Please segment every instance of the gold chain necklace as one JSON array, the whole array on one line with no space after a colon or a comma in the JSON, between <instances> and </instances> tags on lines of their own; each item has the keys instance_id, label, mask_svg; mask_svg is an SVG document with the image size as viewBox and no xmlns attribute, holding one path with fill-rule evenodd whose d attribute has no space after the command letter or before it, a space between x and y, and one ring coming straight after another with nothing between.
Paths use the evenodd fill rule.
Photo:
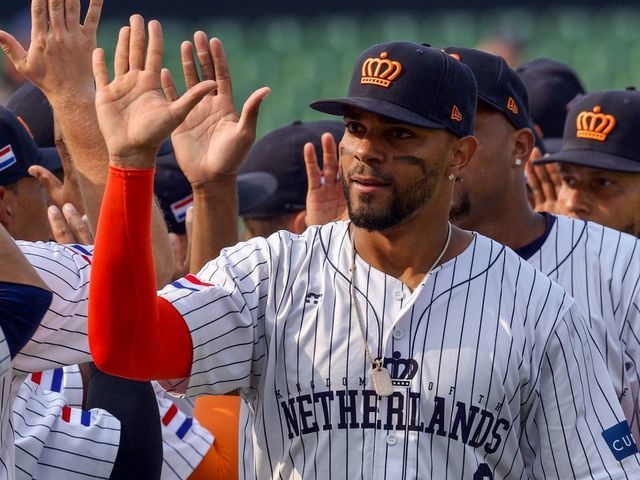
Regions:
<instances>
[{"instance_id":1,"label":"gold chain necklace","mask_svg":"<svg viewBox=\"0 0 640 480\"><path fill-rule=\"evenodd\" d=\"M371 380L375 391L378 396L390 396L393 392L393 387L389 371L383 365L383 359L380 357L374 359L371 354L366 337L361 315L359 303L356 296L356 260L355 237L355 229L351 236L352 254L350 272L350 294L356 317L364 345L367 359L372 366L370 373ZM450 222L447 223L448 229L445 244L434 262L425 274L425 281L444 256L450 244L452 229Z\"/></svg>"}]
</instances>

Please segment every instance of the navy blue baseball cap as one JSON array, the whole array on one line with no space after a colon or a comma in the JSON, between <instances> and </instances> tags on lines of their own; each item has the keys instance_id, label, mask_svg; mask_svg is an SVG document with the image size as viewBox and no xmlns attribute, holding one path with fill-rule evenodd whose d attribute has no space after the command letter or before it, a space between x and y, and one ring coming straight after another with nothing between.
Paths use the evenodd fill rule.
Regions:
<instances>
[{"instance_id":1,"label":"navy blue baseball cap","mask_svg":"<svg viewBox=\"0 0 640 480\"><path fill-rule=\"evenodd\" d=\"M332 133L337 145L342 138L345 128L343 122L331 121L313 121L307 122L295 121L291 124L279 128L267 134L254 144L242 165L240 170L241 174L258 173L269 174L277 180L277 190L262 202L245 212L242 216L248 218L263 218L301 211L305 209L308 184L303 151L304 145L309 142L314 145L319 163L322 159L321 137L325 132Z\"/></svg>"},{"instance_id":2,"label":"navy blue baseball cap","mask_svg":"<svg viewBox=\"0 0 640 480\"><path fill-rule=\"evenodd\" d=\"M29 131L25 123L18 118L14 113L4 107L0 106L0 185L9 185L23 178L29 177L28 168L33 165L40 165L52 171L61 169L59 157L56 148L39 148Z\"/></svg>"},{"instance_id":3,"label":"navy blue baseball cap","mask_svg":"<svg viewBox=\"0 0 640 480\"><path fill-rule=\"evenodd\" d=\"M562 148L557 153L534 160L535 165L556 162L570 163L612 171L640 173L640 93L633 86L625 90L613 90L592 92L578 99L572 106L567 116L564 129Z\"/></svg>"},{"instance_id":4,"label":"navy blue baseball cap","mask_svg":"<svg viewBox=\"0 0 640 480\"><path fill-rule=\"evenodd\" d=\"M54 131L54 122L53 111L44 93L37 87L31 83L27 82L15 91L9 99L7 103L7 108L15 113L19 118L25 122L37 145L42 148L51 148L55 147Z\"/></svg>"},{"instance_id":5,"label":"navy blue baseball cap","mask_svg":"<svg viewBox=\"0 0 640 480\"><path fill-rule=\"evenodd\" d=\"M478 91L478 100L493 109L504 114L513 126L517 129L532 128L528 106L528 97L525 85L520 79L515 71L509 67L506 61L500 56L479 50L469 48L450 47L443 49L446 53L470 67L476 79Z\"/></svg>"},{"instance_id":6,"label":"navy blue baseball cap","mask_svg":"<svg viewBox=\"0 0 640 480\"><path fill-rule=\"evenodd\" d=\"M517 67L516 71L527 88L531 116L534 122L538 125L546 139L557 139L562 138L565 120L571 103L577 96L585 93L584 86L574 70L564 63L546 58L536 58Z\"/></svg>"},{"instance_id":7,"label":"navy blue baseball cap","mask_svg":"<svg viewBox=\"0 0 640 480\"><path fill-rule=\"evenodd\" d=\"M356 107L400 122L425 128L446 129L459 137L472 135L475 121L476 101L476 82L470 69L443 52L426 45L412 42L398 41L373 45L361 53L355 65L347 96L342 98L314 101L309 105L315 110L334 115L344 115L349 107Z\"/></svg>"},{"instance_id":8,"label":"navy blue baseball cap","mask_svg":"<svg viewBox=\"0 0 640 480\"><path fill-rule=\"evenodd\" d=\"M186 233L186 212L193 203L193 199L191 185L178 166L170 139L166 140L161 146L158 152L154 182L154 192L162 209L170 232L180 234ZM263 173L238 174L237 182L239 211L240 215L266 199L275 191L278 182L271 175Z\"/></svg>"}]
</instances>

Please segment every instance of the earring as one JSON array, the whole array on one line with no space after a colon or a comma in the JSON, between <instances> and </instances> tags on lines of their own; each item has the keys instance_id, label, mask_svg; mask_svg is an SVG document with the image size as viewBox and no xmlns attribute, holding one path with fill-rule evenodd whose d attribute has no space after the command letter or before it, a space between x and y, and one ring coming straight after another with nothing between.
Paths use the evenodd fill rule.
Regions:
<instances>
[{"instance_id":1,"label":"earring","mask_svg":"<svg viewBox=\"0 0 640 480\"><path fill-rule=\"evenodd\" d=\"M520 158L516 158L514 161L515 166L521 166L522 164L522 160Z\"/></svg>"},{"instance_id":2,"label":"earring","mask_svg":"<svg viewBox=\"0 0 640 480\"><path fill-rule=\"evenodd\" d=\"M451 174L449 174L448 179L451 181L455 181L456 178L455 175Z\"/></svg>"}]
</instances>

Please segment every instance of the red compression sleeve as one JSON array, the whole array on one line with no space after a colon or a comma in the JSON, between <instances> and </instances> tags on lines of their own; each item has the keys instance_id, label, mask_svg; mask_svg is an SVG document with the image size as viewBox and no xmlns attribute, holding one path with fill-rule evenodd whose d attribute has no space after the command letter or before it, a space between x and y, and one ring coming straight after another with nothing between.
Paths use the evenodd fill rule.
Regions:
<instances>
[{"instance_id":1,"label":"red compression sleeve","mask_svg":"<svg viewBox=\"0 0 640 480\"><path fill-rule=\"evenodd\" d=\"M90 282L89 305L89 344L95 364L106 373L139 380L183 378L189 376L192 362L192 343L190 333L182 317L170 303L157 297L155 271L152 252L151 222L154 170L138 170L110 167L108 179L97 229Z\"/></svg>"}]
</instances>

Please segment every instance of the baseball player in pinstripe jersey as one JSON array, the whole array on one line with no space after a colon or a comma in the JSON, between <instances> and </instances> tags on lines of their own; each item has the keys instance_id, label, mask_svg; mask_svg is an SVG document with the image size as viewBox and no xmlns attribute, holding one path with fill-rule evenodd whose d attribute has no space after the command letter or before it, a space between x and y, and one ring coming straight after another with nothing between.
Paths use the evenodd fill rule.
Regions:
<instances>
[{"instance_id":1,"label":"baseball player in pinstripe jersey","mask_svg":"<svg viewBox=\"0 0 640 480\"><path fill-rule=\"evenodd\" d=\"M166 71L162 81L170 101L150 93L160 85L161 32L157 23L151 21L148 58L135 48L128 67L109 82L103 51L94 53L98 118L111 155L110 174L96 239L89 310L89 340L96 364L107 371L136 378L167 378L167 388L188 394L225 393L238 387L252 405L257 478L601 478L627 478L639 472L635 445L602 360L572 299L558 286L505 247L482 236L451 227L448 218L454 180L476 149L472 132L476 103L476 84L469 69L443 52L410 42L392 42L367 48L357 60L347 98L315 102L313 108L345 116L346 132L340 146L340 162L351 221L310 228L301 236L283 232L228 248L200 272L171 283L157 297L148 238L155 150L163 139L210 90L225 88L206 77L178 99ZM131 123L126 118L153 109L154 117ZM133 268L136 281L123 283ZM224 181L211 174L208 182Z\"/></svg>"},{"instance_id":2,"label":"baseball player in pinstripe jersey","mask_svg":"<svg viewBox=\"0 0 640 480\"><path fill-rule=\"evenodd\" d=\"M534 140L530 127L526 89L517 75L501 57L476 50L463 48L448 48L444 50L471 67L477 81L479 101L475 132L479 145L474 157L457 180L451 215L453 222L461 227L483 233L511 247L525 259L562 286L572 295L588 323L606 363L615 389L635 437L639 438L638 417L640 410L638 395L639 380L637 366L640 361L640 312L636 306L639 293L640 263L637 257L640 246L636 238L589 222L533 212L526 199L524 161L529 158Z\"/></svg>"}]
</instances>

